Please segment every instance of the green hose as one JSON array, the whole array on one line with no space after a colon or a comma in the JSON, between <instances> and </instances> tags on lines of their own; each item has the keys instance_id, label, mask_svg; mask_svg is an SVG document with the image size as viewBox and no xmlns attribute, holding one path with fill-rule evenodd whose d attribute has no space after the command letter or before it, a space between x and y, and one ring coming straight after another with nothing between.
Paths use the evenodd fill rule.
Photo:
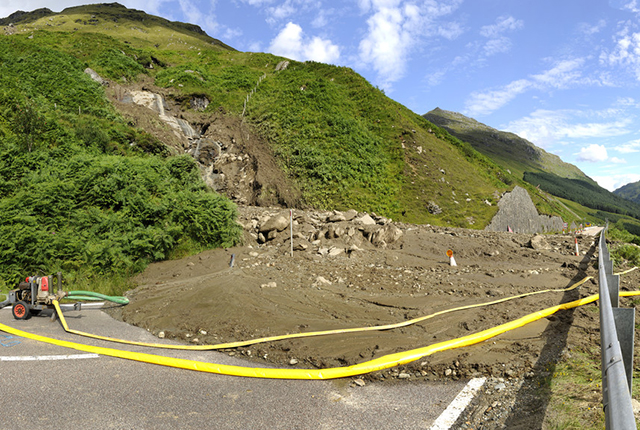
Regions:
<instances>
[{"instance_id":1,"label":"green hose","mask_svg":"<svg viewBox=\"0 0 640 430\"><path fill-rule=\"evenodd\" d=\"M64 299L77 300L84 300L95 301L104 300L112 302L123 305L129 304L129 300L125 297L121 296L110 296L94 292L88 291L68 291Z\"/></svg>"}]
</instances>

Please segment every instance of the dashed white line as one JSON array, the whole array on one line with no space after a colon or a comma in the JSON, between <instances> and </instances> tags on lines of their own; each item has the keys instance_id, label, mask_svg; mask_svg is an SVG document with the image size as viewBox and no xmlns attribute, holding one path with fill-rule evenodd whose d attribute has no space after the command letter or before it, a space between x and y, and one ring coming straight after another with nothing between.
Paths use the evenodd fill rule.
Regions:
<instances>
[{"instance_id":1,"label":"dashed white line","mask_svg":"<svg viewBox=\"0 0 640 430\"><path fill-rule=\"evenodd\" d=\"M97 358L101 356L97 354L76 354L74 355L56 355L34 356L0 356L0 361L37 361L60 360L67 360L82 359Z\"/></svg>"},{"instance_id":2,"label":"dashed white line","mask_svg":"<svg viewBox=\"0 0 640 430\"><path fill-rule=\"evenodd\" d=\"M480 389L487 379L483 377L481 378L475 378L469 381L465 387L445 410L436 420L430 428L430 430L448 430L453 426L458 418L474 397L476 392Z\"/></svg>"}]
</instances>

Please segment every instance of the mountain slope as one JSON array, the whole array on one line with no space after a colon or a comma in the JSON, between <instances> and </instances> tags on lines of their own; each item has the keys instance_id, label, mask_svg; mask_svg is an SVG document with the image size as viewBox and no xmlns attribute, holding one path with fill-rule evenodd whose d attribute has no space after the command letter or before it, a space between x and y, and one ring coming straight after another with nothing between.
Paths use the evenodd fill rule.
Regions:
<instances>
[{"instance_id":1,"label":"mountain slope","mask_svg":"<svg viewBox=\"0 0 640 430\"><path fill-rule=\"evenodd\" d=\"M510 175L463 143L387 97L350 69L309 62L288 61L288 67L275 68L286 59L266 54L237 52L189 28L127 9L117 4L86 6L66 9L59 14L31 17L22 14L12 28L12 36L72 55L82 61L112 83L105 93L113 100L119 98L115 93L144 88L164 98L177 117L186 120L206 138L216 131L215 123L232 117L242 119L245 150L262 146L267 151L263 155L247 154L253 160L272 157L286 177L286 183L271 184L266 181L256 185L258 195L276 202L327 209L355 209L374 212L399 220L461 226L482 227L488 223L496 208L483 202L494 202L514 182ZM205 109L195 109L190 103L196 98L208 101ZM284 195L288 190L301 197L296 201ZM158 133L141 123L141 127L158 138ZM174 152L184 150L173 144Z\"/></svg>"},{"instance_id":2,"label":"mountain slope","mask_svg":"<svg viewBox=\"0 0 640 430\"><path fill-rule=\"evenodd\" d=\"M163 18L147 14L142 11L127 8L117 3L78 6L66 8L61 13L55 13L45 7L31 12L18 11L5 18L0 18L0 26L7 26L4 33L28 33L32 31L43 30L61 32L75 32L98 33L115 37L142 47L154 46L179 51L186 49L195 49L234 50L231 47L216 39L209 37L198 25L170 21Z\"/></svg>"},{"instance_id":3,"label":"mountain slope","mask_svg":"<svg viewBox=\"0 0 640 430\"><path fill-rule=\"evenodd\" d=\"M600 186L575 166L564 162L556 155L550 154L526 140L512 133L497 130L461 114L437 108L422 116L441 126L460 139L470 143L476 149L501 166L538 189L564 199L572 201L584 207L589 216L601 220L619 218L616 214L634 218L640 220L640 205L624 199ZM565 212L563 219L568 220L572 219ZM551 205L556 207L551 211L561 211L556 204ZM552 203L553 199L547 196L546 203ZM535 193L532 198L537 199ZM594 210L588 212L587 208Z\"/></svg>"},{"instance_id":4,"label":"mountain slope","mask_svg":"<svg viewBox=\"0 0 640 430\"><path fill-rule=\"evenodd\" d=\"M613 193L621 197L634 202L640 204L640 181L636 182L630 183L623 186L613 191Z\"/></svg>"},{"instance_id":5,"label":"mountain slope","mask_svg":"<svg viewBox=\"0 0 640 430\"><path fill-rule=\"evenodd\" d=\"M392 100L351 69L312 62L297 62L268 54L238 52L191 25L172 22L113 4L73 7L56 14L46 10L16 14L3 20L4 33L0 38L0 182L2 207L25 207L26 219L8 219L0 228L0 241L7 245L0 254L0 267L13 276L24 270L50 270L51 266L67 271L136 272L146 262L206 247L234 243L239 234L231 220L235 211L229 201L215 196L194 173L198 168L207 185L240 204L367 211L401 221L483 229L495 214L500 196L517 184L527 188L541 212L571 220L576 212L507 171L463 141ZM38 201L48 194L56 213L51 218L38 208ZM43 252L24 249L26 243L45 249L55 233L54 250ZM143 187L127 197L127 184L136 183L136 169ZM77 194L78 176L82 177L83 189L96 192ZM24 244L8 246L12 237L22 237ZM170 184L153 185L158 174ZM93 166L103 166L95 176L88 175ZM67 184L59 190L50 181ZM73 159L77 172L66 165Z\"/></svg>"},{"instance_id":6,"label":"mountain slope","mask_svg":"<svg viewBox=\"0 0 640 430\"><path fill-rule=\"evenodd\" d=\"M521 179L525 171L546 172L565 178L584 180L596 184L574 165L562 161L558 156L551 154L536 146L532 143L512 133L497 130L456 112L447 111L437 108L424 115L426 119L444 128L452 134L460 139L470 143L475 149L487 156L503 167L509 169Z\"/></svg>"}]
</instances>

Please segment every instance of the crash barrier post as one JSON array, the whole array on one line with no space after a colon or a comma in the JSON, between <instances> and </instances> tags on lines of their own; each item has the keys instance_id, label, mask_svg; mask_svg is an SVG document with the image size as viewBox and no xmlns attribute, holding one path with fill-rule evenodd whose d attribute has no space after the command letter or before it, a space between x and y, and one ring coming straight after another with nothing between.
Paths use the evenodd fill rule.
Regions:
<instances>
[{"instance_id":1,"label":"crash barrier post","mask_svg":"<svg viewBox=\"0 0 640 430\"><path fill-rule=\"evenodd\" d=\"M607 430L616 430L637 429L631 399L635 319L635 308L623 309L619 307L619 276L613 274L613 266L605 238L606 226L601 233L599 241L599 279L601 351L603 405Z\"/></svg>"}]
</instances>

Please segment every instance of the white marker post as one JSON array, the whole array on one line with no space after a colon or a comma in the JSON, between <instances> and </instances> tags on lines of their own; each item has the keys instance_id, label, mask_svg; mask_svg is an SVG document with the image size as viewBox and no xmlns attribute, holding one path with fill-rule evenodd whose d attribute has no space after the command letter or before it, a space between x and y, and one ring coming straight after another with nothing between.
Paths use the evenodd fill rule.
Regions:
<instances>
[{"instance_id":1,"label":"white marker post","mask_svg":"<svg viewBox=\"0 0 640 430\"><path fill-rule=\"evenodd\" d=\"M575 239L575 253L576 251L575 255L578 256L579 256L579 251L577 237Z\"/></svg>"},{"instance_id":2,"label":"white marker post","mask_svg":"<svg viewBox=\"0 0 640 430\"><path fill-rule=\"evenodd\" d=\"M291 253L291 257L293 257L293 220L292 211L290 208L290 235Z\"/></svg>"}]
</instances>

